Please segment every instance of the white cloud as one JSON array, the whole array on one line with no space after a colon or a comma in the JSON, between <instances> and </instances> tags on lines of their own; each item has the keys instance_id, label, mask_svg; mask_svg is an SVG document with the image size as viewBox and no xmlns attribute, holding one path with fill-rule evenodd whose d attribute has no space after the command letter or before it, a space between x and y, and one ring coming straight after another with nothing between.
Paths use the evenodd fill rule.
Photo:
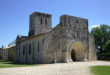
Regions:
<instances>
[{"instance_id":1,"label":"white cloud","mask_svg":"<svg viewBox=\"0 0 110 75\"><path fill-rule=\"evenodd\" d=\"M99 27L101 26L99 24L95 24L90 26L89 27L89 32L90 32L92 28Z\"/></svg>"},{"instance_id":2,"label":"white cloud","mask_svg":"<svg viewBox=\"0 0 110 75\"><path fill-rule=\"evenodd\" d=\"M101 25L96 24L94 25L92 25L91 28L99 27Z\"/></svg>"}]
</instances>

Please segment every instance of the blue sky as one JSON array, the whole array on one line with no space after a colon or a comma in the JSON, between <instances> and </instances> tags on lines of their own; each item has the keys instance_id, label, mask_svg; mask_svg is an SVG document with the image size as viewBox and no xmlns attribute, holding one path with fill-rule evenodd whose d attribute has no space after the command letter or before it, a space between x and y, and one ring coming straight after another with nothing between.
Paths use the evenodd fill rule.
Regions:
<instances>
[{"instance_id":1,"label":"blue sky","mask_svg":"<svg viewBox=\"0 0 110 75\"><path fill-rule=\"evenodd\" d=\"M59 18L62 14L66 14L79 17L86 18L89 20L89 27L91 27L95 25L106 24L110 25L110 0L0 0L0 34L0 48L2 44L3 45L6 46L15 39L18 34L24 35L28 35L29 25L29 16L32 12L37 11L52 14L52 25L53 27L57 25L59 22Z\"/></svg>"}]
</instances>

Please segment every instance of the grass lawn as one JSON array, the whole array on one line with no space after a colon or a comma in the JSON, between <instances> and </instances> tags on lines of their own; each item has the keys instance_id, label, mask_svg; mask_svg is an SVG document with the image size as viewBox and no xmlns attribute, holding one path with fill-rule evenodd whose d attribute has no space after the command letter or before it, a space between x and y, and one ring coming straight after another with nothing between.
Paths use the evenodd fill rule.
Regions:
<instances>
[{"instance_id":1,"label":"grass lawn","mask_svg":"<svg viewBox=\"0 0 110 75\"><path fill-rule=\"evenodd\" d=\"M110 66L91 66L90 69L91 67L91 72L95 75L110 75Z\"/></svg>"},{"instance_id":2,"label":"grass lawn","mask_svg":"<svg viewBox=\"0 0 110 75\"><path fill-rule=\"evenodd\" d=\"M30 64L32 65L26 64L14 64L11 62L0 62L0 68L6 68L19 67L23 67L36 66L40 66L38 65L34 65Z\"/></svg>"}]
</instances>

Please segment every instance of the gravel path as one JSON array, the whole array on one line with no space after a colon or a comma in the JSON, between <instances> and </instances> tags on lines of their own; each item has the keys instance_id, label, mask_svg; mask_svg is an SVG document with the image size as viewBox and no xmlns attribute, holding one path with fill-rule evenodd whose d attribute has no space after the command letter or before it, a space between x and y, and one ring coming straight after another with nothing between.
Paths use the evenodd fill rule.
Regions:
<instances>
[{"instance_id":1,"label":"gravel path","mask_svg":"<svg viewBox=\"0 0 110 75\"><path fill-rule=\"evenodd\" d=\"M104 61L94 61L90 62L79 62L67 63L63 63L49 64L45 64L40 66L32 67L23 67L9 68L4 68L0 69L0 75L91 75L90 71L89 66L100 65L110 65L110 62Z\"/></svg>"}]
</instances>

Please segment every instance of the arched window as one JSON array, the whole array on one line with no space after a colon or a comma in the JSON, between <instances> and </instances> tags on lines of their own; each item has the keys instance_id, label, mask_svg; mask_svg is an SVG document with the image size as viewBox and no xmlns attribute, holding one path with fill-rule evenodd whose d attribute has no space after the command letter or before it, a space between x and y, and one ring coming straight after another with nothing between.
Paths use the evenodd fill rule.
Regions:
<instances>
[{"instance_id":1,"label":"arched window","mask_svg":"<svg viewBox=\"0 0 110 75\"><path fill-rule=\"evenodd\" d=\"M29 44L29 54L31 54L31 44Z\"/></svg>"},{"instance_id":2,"label":"arched window","mask_svg":"<svg viewBox=\"0 0 110 75\"><path fill-rule=\"evenodd\" d=\"M23 46L23 54L25 54L25 46Z\"/></svg>"}]
</instances>

